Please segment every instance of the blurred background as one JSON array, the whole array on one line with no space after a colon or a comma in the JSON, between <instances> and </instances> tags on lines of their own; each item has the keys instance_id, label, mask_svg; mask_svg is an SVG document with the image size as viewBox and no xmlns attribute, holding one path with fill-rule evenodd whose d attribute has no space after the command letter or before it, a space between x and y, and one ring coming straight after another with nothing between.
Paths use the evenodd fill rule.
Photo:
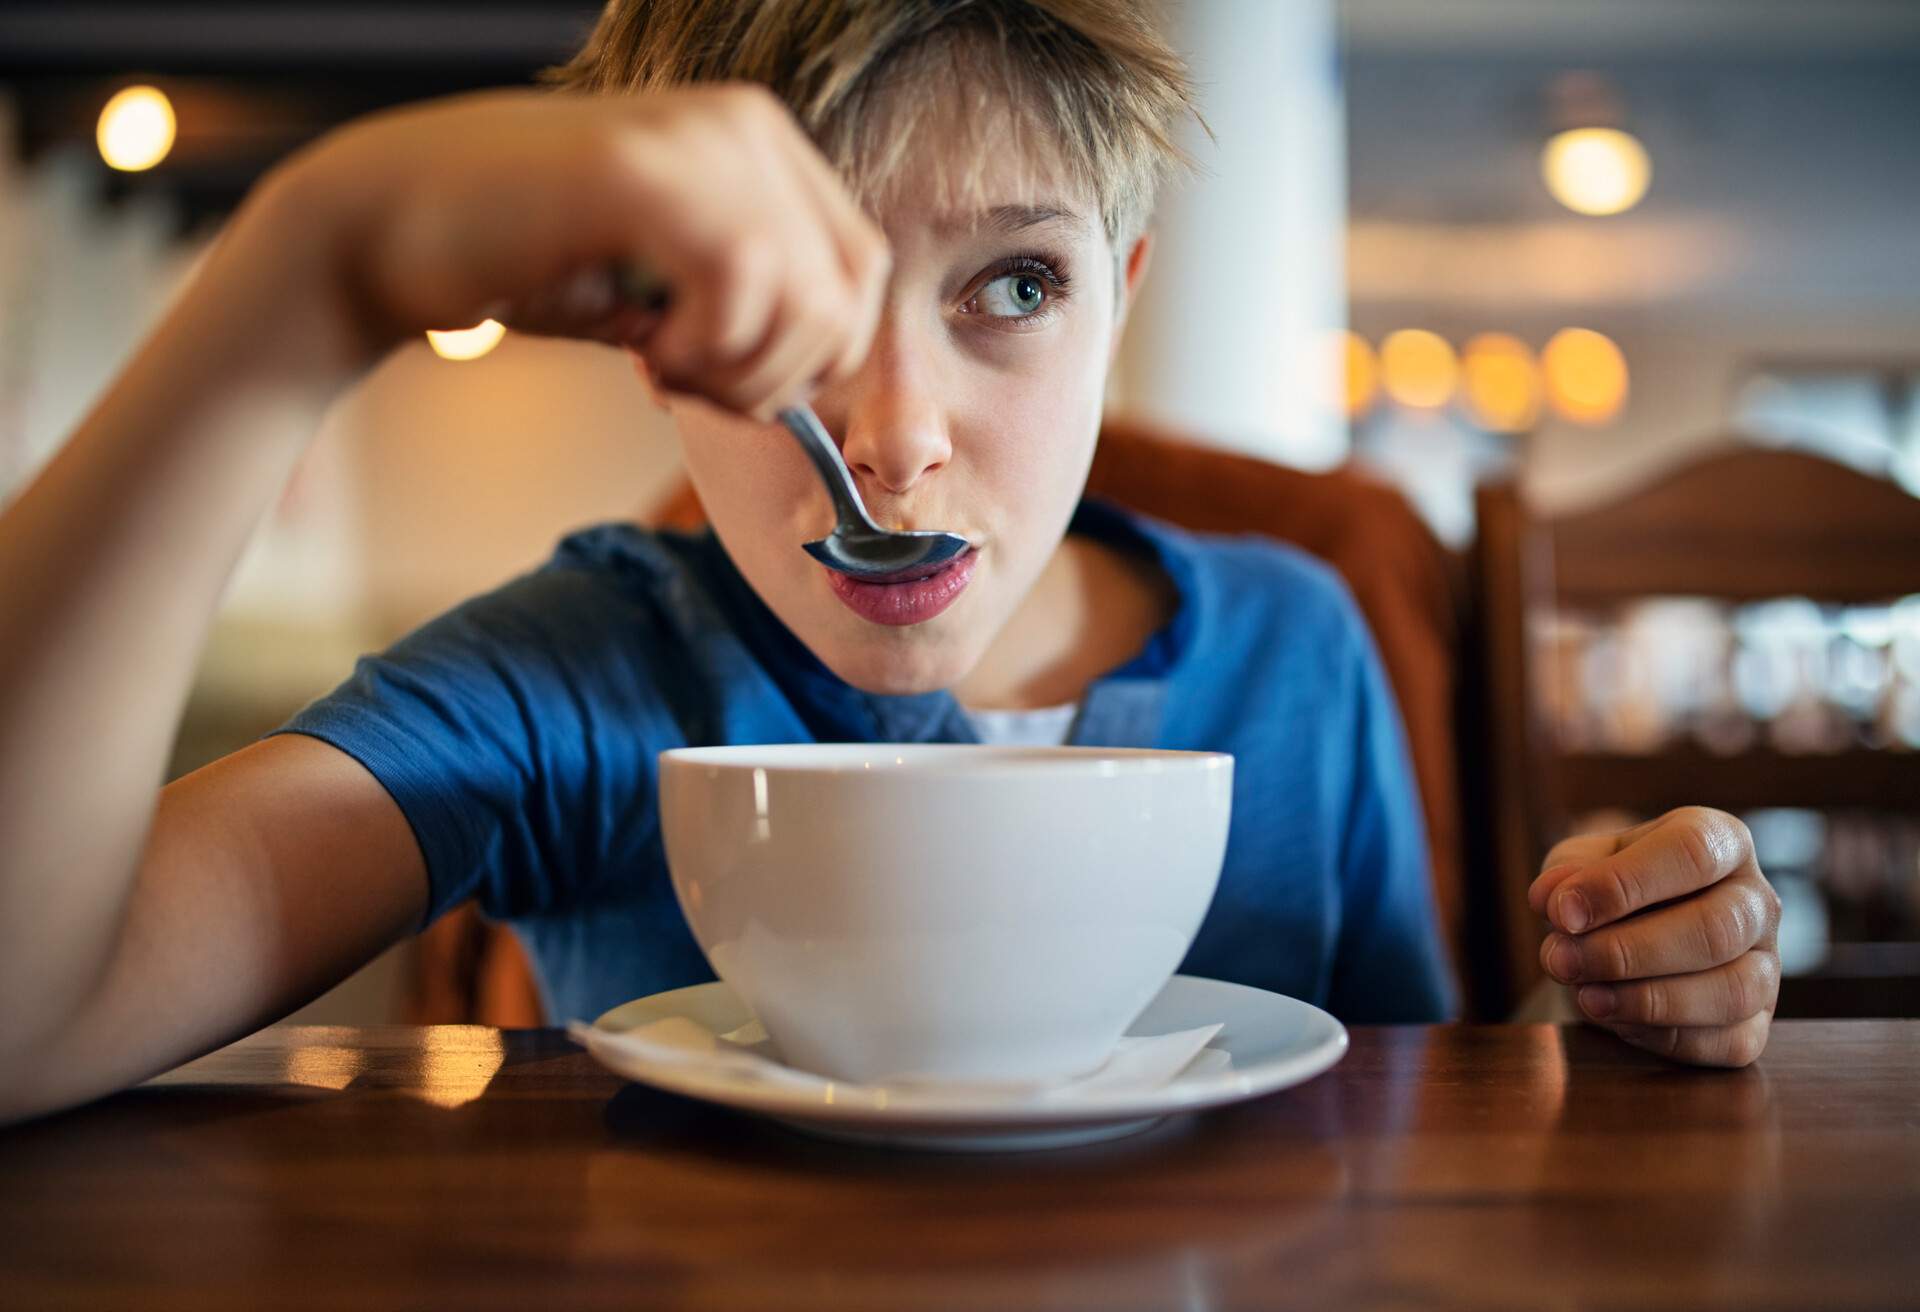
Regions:
<instances>
[{"instance_id":1,"label":"blurred background","mask_svg":"<svg viewBox=\"0 0 1920 1312\"><path fill-rule=\"evenodd\" d=\"M1746 814L1788 907L1782 952L1799 975L1869 981L1825 996L1829 1009L1903 1010L1920 998L1920 584L1911 557L1868 538L1777 596L1759 573L1677 573L1687 592L1554 587L1521 570L1511 616L1488 601L1487 488L1505 488L1526 532L1601 514L1728 450L1795 451L1861 481L1821 483L1824 543L1851 517L1897 525L1920 480L1920 7L1896 0L1198 0L1169 6L1169 23L1193 61L1217 141L1191 143L1208 168L1165 200L1155 266L1112 383L1111 406L1214 446L1305 470L1359 468L1399 489L1456 564L1468 630L1515 621L1525 652L1468 707L1463 746L1565 764L1529 777L1618 778L1611 807L1580 786L1526 801L1527 843L1663 810L1669 798L1634 782L1678 761L1704 796ZM23 488L140 340L255 177L282 154L346 119L392 103L527 80L577 47L599 6L550 0L141 4L65 0L0 7L0 504ZM469 331L401 348L340 404L257 538L229 594L180 737L176 773L244 744L344 677L355 655L539 561L570 526L646 513L680 486L674 437L617 352L448 324ZM394 1013L405 949L302 1014L358 1022ZM1702 514L1716 513L1711 481L1693 486Z\"/></svg>"}]
</instances>

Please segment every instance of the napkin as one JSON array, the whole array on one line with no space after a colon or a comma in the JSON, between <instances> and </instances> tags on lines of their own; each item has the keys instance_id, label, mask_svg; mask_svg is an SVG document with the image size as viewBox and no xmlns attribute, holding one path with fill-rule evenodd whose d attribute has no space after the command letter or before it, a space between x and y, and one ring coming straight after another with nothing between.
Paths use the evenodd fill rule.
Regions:
<instances>
[{"instance_id":1,"label":"napkin","mask_svg":"<svg viewBox=\"0 0 1920 1312\"><path fill-rule=\"evenodd\" d=\"M770 1054L771 1043L757 1020L724 1035L684 1016L666 1018L621 1032L598 1030L577 1020L568 1025L570 1037L590 1049L602 1048L654 1066L679 1067L788 1087L822 1090L834 1085L844 1094L885 1089L928 1095L938 1094L1043 1101L1155 1091L1190 1069L1217 1070L1231 1066L1230 1054L1205 1047L1224 1027L1218 1023L1162 1035L1123 1037L1102 1066L1078 1078L1048 1083L954 1081L911 1076L895 1078L868 1086L851 1085L784 1065Z\"/></svg>"}]
</instances>

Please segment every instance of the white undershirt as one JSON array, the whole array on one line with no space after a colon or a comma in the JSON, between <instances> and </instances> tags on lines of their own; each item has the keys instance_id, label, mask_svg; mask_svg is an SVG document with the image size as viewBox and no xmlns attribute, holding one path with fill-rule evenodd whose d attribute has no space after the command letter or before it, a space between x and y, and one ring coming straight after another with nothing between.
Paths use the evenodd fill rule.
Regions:
<instances>
[{"instance_id":1,"label":"white undershirt","mask_svg":"<svg viewBox=\"0 0 1920 1312\"><path fill-rule=\"evenodd\" d=\"M992 746L1059 746L1065 744L1079 707L1076 702L1063 705L1034 709L1004 710L980 710L962 707L981 743Z\"/></svg>"}]
</instances>

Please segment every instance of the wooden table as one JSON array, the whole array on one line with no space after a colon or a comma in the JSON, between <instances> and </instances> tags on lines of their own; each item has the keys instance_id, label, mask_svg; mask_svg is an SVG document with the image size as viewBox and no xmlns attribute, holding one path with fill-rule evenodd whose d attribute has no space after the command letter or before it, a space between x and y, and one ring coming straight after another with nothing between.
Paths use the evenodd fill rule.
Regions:
<instances>
[{"instance_id":1,"label":"wooden table","mask_svg":"<svg viewBox=\"0 0 1920 1312\"><path fill-rule=\"evenodd\" d=\"M283 1309L304 1307L834 1309L1198 1309L1353 1306L1494 1308L1915 1306L1920 1303L1920 1021L1782 1022L1761 1065L1733 1074L1672 1068L1591 1030L1544 1027L1360 1028L1342 1065L1299 1088L1102 1146L995 1158L903 1154L820 1143L759 1121L621 1083L555 1032L470 1028L272 1029L132 1092L67 1115L0 1133L0 1307Z\"/></svg>"}]
</instances>

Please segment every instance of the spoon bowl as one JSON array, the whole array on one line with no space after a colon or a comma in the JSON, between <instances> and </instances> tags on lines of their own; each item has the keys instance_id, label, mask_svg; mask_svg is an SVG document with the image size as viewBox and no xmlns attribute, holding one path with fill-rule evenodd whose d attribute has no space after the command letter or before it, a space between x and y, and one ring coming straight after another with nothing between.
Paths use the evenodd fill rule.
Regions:
<instances>
[{"instance_id":1,"label":"spoon bowl","mask_svg":"<svg viewBox=\"0 0 1920 1312\"><path fill-rule=\"evenodd\" d=\"M864 582L897 582L928 575L966 551L971 545L965 537L937 530L886 530L872 522L839 449L809 406L783 408L778 417L807 453L833 502L838 522L828 537L803 544L805 550L827 567Z\"/></svg>"}]
</instances>

